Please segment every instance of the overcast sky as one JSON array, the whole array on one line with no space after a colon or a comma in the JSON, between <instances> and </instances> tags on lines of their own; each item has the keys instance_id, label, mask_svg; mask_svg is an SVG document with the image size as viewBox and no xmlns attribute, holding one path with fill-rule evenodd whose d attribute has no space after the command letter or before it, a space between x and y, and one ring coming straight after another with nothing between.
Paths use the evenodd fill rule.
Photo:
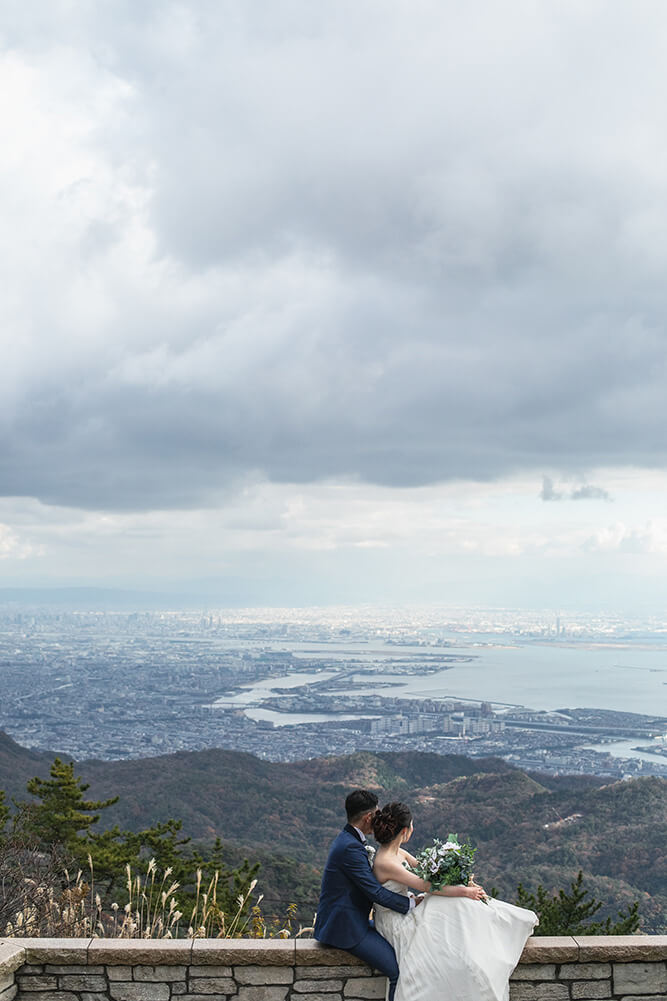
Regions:
<instances>
[{"instance_id":1,"label":"overcast sky","mask_svg":"<svg viewBox=\"0 0 667 1001\"><path fill-rule=\"evenodd\" d=\"M667 117L667 11L662 0L547 0L543 2L430 0L0 0L0 259L2 263L0 401L0 582L202 588L261 603L392 600L632 607L667 601Z\"/></svg>"}]
</instances>

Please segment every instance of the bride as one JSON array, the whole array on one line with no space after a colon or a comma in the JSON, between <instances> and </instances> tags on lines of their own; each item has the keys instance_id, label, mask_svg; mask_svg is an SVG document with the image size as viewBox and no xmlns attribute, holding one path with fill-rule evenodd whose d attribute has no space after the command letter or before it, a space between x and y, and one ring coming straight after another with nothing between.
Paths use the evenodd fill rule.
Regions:
<instances>
[{"instance_id":1,"label":"bride","mask_svg":"<svg viewBox=\"0 0 667 1001\"><path fill-rule=\"evenodd\" d=\"M430 894L430 885L406 868L416 864L416 859L401 847L411 837L413 830L411 812L404 803L389 803L374 815L373 828L374 837L380 846L375 857L374 874L383 885L396 892L407 894L409 889L428 894L421 904L405 916L376 905L375 924L378 932L394 946L400 971L395 1001L498 1001L509 1001L509 978L538 919L533 912L486 896L481 886L448 886Z\"/></svg>"}]
</instances>

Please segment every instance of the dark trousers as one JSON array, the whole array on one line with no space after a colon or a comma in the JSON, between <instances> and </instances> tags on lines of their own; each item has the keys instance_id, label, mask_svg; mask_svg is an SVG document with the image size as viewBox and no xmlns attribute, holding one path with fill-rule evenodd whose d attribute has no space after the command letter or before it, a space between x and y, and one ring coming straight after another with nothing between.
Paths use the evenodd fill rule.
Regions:
<instances>
[{"instance_id":1,"label":"dark trousers","mask_svg":"<svg viewBox=\"0 0 667 1001\"><path fill-rule=\"evenodd\" d=\"M393 1001L399 973L398 965L393 947L373 928L369 928L367 935L356 945L346 950L364 961L369 965L387 976L389 980L389 988L388 1001Z\"/></svg>"}]
</instances>

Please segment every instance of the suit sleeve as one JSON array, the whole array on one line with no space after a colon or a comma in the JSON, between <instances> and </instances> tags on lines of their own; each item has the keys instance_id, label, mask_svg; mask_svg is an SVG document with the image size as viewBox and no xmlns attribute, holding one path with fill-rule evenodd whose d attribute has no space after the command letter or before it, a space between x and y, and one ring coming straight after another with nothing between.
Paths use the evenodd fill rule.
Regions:
<instances>
[{"instance_id":1,"label":"suit sleeve","mask_svg":"<svg viewBox=\"0 0 667 1001\"><path fill-rule=\"evenodd\" d=\"M355 845L350 845L344 852L342 867L346 875L367 898L371 902L402 913L407 913L410 908L410 902L408 897L391 891L382 886L371 870L364 849L359 850Z\"/></svg>"}]
</instances>

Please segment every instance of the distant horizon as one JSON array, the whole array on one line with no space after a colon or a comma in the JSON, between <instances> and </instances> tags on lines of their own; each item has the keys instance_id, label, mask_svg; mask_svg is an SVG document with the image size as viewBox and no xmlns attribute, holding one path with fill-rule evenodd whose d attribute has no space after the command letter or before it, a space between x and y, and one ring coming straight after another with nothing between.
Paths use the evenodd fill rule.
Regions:
<instances>
[{"instance_id":1,"label":"distant horizon","mask_svg":"<svg viewBox=\"0 0 667 1001\"><path fill-rule=\"evenodd\" d=\"M649 609L630 611L624 609L559 605L500 604L429 601L396 601L385 600L350 602L345 601L280 603L268 601L249 603L241 601L222 603L215 594L197 591L145 588L126 588L119 585L54 583L49 585L0 586L0 612L9 607L46 608L52 605L75 611L148 611L182 613L209 612L277 612L342 613L353 616L357 612L361 621L365 613L414 613L419 612L477 614L487 613L510 616L544 617L567 626L567 619L578 622L589 617L647 623L661 622L667 625L667 608L661 615Z\"/></svg>"}]
</instances>

